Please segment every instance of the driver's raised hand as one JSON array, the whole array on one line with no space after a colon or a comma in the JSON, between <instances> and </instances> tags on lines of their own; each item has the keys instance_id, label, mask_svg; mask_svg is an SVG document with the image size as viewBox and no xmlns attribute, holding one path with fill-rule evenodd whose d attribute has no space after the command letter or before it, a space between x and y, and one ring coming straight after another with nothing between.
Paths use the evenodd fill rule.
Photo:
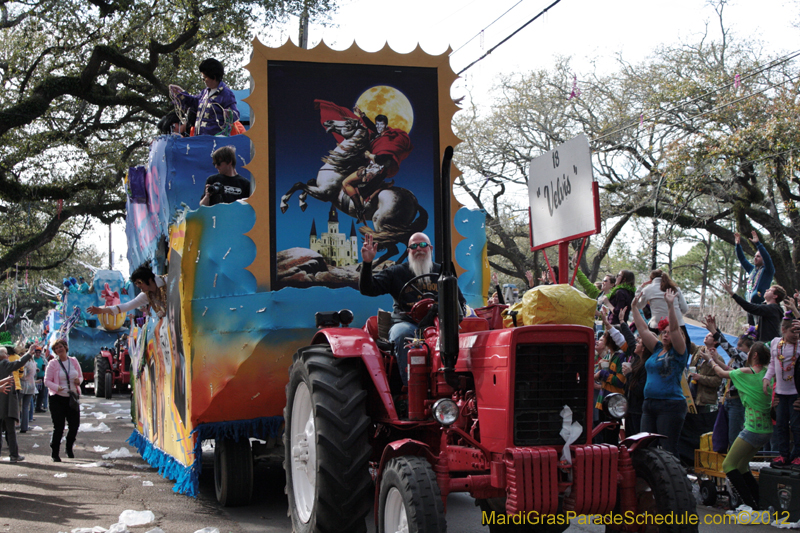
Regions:
<instances>
[{"instance_id":1,"label":"driver's raised hand","mask_svg":"<svg viewBox=\"0 0 800 533\"><path fill-rule=\"evenodd\" d=\"M366 263L371 263L374 259L377 253L377 244L373 242L373 237L369 233L365 235L364 243L362 246L361 251L362 261Z\"/></svg>"}]
</instances>

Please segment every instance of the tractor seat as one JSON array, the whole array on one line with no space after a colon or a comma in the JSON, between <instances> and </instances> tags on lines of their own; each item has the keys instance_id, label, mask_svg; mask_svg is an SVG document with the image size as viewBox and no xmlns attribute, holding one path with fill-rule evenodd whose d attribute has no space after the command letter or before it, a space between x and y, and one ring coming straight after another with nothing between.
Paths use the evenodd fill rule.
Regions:
<instances>
[{"instance_id":1,"label":"tractor seat","mask_svg":"<svg viewBox=\"0 0 800 533\"><path fill-rule=\"evenodd\" d=\"M393 354L394 346L388 339L388 327L379 327L379 321L382 321L383 317L379 320L379 316L370 316L367 321L364 329L376 343L376 344L381 351L385 353ZM391 321L391 316L388 312L384 314L388 317L390 327Z\"/></svg>"}]
</instances>

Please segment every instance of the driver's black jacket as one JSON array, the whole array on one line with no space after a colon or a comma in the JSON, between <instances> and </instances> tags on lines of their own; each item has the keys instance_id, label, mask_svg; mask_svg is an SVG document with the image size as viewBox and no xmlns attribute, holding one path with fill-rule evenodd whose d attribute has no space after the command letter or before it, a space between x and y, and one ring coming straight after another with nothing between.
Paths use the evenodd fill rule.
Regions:
<instances>
[{"instance_id":1,"label":"driver's black jacket","mask_svg":"<svg viewBox=\"0 0 800 533\"><path fill-rule=\"evenodd\" d=\"M359 280L359 289L362 294L368 296L377 296L390 293L394 300L392 316L394 322L402 320L414 322L407 314L416 302L423 299L420 293L431 293L437 296L438 292L437 278L434 274L441 273L441 264L433 263L432 275L421 279L415 284L420 292L415 291L410 285L401 295L400 292L405 284L415 276L407 262L384 269L373 275L372 270L372 263L363 262ZM466 305L466 301L459 288L459 300L463 313Z\"/></svg>"}]
</instances>

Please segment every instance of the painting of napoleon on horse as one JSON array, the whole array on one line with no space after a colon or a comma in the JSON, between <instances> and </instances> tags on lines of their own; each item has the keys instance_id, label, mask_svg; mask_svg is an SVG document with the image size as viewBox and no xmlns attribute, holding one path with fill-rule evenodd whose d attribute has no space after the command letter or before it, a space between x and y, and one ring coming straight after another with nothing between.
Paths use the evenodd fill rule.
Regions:
<instances>
[{"instance_id":1,"label":"painting of napoleon on horse","mask_svg":"<svg viewBox=\"0 0 800 533\"><path fill-rule=\"evenodd\" d=\"M314 104L320 113L320 122L326 133L332 134L338 144L322 160L323 164L315 177L307 182L296 182L280 199L280 209L283 214L290 207L288 203L294 193L299 191L299 206L302 211L306 210L308 194L323 202L330 202L334 208L364 224L358 230L363 234L372 234L374 240L385 253L375 261L376 265L399 254L398 243L405 243L412 234L423 231L428 223L428 214L411 191L395 185L393 178L398 172L402 161L407 158L413 148L407 132L390 126L386 115L377 114L373 123L357 106L352 110L324 100L315 100ZM404 251L397 261L401 262L408 253Z\"/></svg>"}]
</instances>

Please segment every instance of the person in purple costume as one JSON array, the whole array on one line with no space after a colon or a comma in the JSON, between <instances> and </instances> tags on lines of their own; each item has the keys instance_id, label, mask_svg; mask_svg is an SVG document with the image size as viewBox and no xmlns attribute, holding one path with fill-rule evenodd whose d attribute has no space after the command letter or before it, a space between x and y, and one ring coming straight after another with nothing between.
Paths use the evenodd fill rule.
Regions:
<instances>
[{"instance_id":1,"label":"person in purple costume","mask_svg":"<svg viewBox=\"0 0 800 533\"><path fill-rule=\"evenodd\" d=\"M206 86L200 94L195 96L188 93L178 86L174 85L169 86L170 96L179 108L186 112L192 110L196 111L195 135L216 135L220 133L230 134L231 125L239 119L240 114L236 102L236 98L233 92L222 80L224 73L224 68L218 60L210 58L200 63L199 70Z\"/></svg>"}]
</instances>

